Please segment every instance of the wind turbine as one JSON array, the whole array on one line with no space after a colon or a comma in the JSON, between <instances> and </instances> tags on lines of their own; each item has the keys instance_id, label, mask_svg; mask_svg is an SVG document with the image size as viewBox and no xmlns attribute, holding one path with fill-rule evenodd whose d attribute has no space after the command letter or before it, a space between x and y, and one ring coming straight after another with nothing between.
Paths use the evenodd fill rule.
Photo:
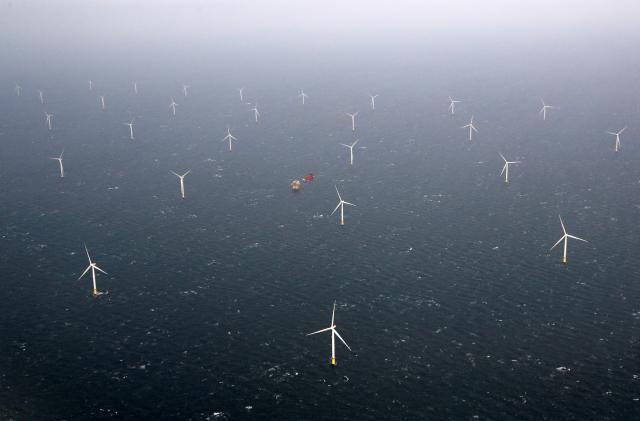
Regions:
<instances>
[{"instance_id":1,"label":"wind turbine","mask_svg":"<svg viewBox=\"0 0 640 421\"><path fill-rule=\"evenodd\" d=\"M102 110L105 110L105 97L104 95L100 95L99 97L101 102L101 106Z\"/></svg>"},{"instance_id":2,"label":"wind turbine","mask_svg":"<svg viewBox=\"0 0 640 421\"><path fill-rule=\"evenodd\" d=\"M379 95L380 94L371 95L370 93L370 101L371 109L374 110L375 110L375 100Z\"/></svg>"},{"instance_id":3,"label":"wind turbine","mask_svg":"<svg viewBox=\"0 0 640 421\"><path fill-rule=\"evenodd\" d=\"M355 131L355 121L356 117L359 113L360 112L356 112L352 114L350 113L346 113L346 115L350 116L352 121L352 131Z\"/></svg>"},{"instance_id":4,"label":"wind turbine","mask_svg":"<svg viewBox=\"0 0 640 421\"><path fill-rule=\"evenodd\" d=\"M93 89L92 87L93 83L92 85L92 80L88 80L88 86L90 91L94 90Z\"/></svg>"},{"instance_id":5,"label":"wind turbine","mask_svg":"<svg viewBox=\"0 0 640 421\"><path fill-rule=\"evenodd\" d=\"M341 198L340 194L337 188L337 186L334 186L336 190L339 199L339 203L338 204L334 210L329 216L333 215L340 207L340 225L344 225L344 205L356 206L356 205L345 201Z\"/></svg>"},{"instance_id":6,"label":"wind turbine","mask_svg":"<svg viewBox=\"0 0 640 421\"><path fill-rule=\"evenodd\" d=\"M44 104L44 95L42 90L38 90L39 97L41 104Z\"/></svg>"},{"instance_id":7,"label":"wind turbine","mask_svg":"<svg viewBox=\"0 0 640 421\"><path fill-rule=\"evenodd\" d=\"M64 148L59 156L60 157L50 157L49 159L53 160L57 160L59 163L60 173L60 177L63 178L64 178L63 157L64 150Z\"/></svg>"},{"instance_id":8,"label":"wind turbine","mask_svg":"<svg viewBox=\"0 0 640 421\"><path fill-rule=\"evenodd\" d=\"M615 141L615 148L614 146L615 152L618 152L620 147L620 135L626 130L627 126L626 126L617 132L613 132L609 131L607 132L608 134L616 136Z\"/></svg>"},{"instance_id":9,"label":"wind turbine","mask_svg":"<svg viewBox=\"0 0 640 421\"><path fill-rule=\"evenodd\" d=\"M248 111L253 111L256 124L257 122L258 124L258 119L260 115L260 114L257 107L259 105L256 103L253 108L252 108Z\"/></svg>"},{"instance_id":10,"label":"wind turbine","mask_svg":"<svg viewBox=\"0 0 640 421\"><path fill-rule=\"evenodd\" d=\"M190 85L183 84L182 86L183 88L183 93L186 98L188 95L188 88L190 88Z\"/></svg>"},{"instance_id":11,"label":"wind turbine","mask_svg":"<svg viewBox=\"0 0 640 421\"><path fill-rule=\"evenodd\" d=\"M469 128L469 141L472 141L473 139L473 134L474 130L477 134L478 131L473 124L474 117L472 114L469 124L461 127L464 128Z\"/></svg>"},{"instance_id":12,"label":"wind turbine","mask_svg":"<svg viewBox=\"0 0 640 421\"><path fill-rule=\"evenodd\" d=\"M178 105L174 100L173 96L172 98L171 96L171 102L169 106L172 110L174 117L176 114L176 105Z\"/></svg>"},{"instance_id":13,"label":"wind turbine","mask_svg":"<svg viewBox=\"0 0 640 421\"><path fill-rule=\"evenodd\" d=\"M542 107L538 113L543 115L543 121L547 120L546 119L546 117L547 109L551 109L555 107L554 106L548 105L545 103L543 99L541 99L542 105Z\"/></svg>"},{"instance_id":14,"label":"wind turbine","mask_svg":"<svg viewBox=\"0 0 640 421\"><path fill-rule=\"evenodd\" d=\"M350 149L350 165L353 165L354 156L353 151L354 146L359 142L359 139L357 139L350 145L345 144L341 143L341 145Z\"/></svg>"},{"instance_id":15,"label":"wind turbine","mask_svg":"<svg viewBox=\"0 0 640 421\"><path fill-rule=\"evenodd\" d=\"M93 298L103 293L97 291L96 280L96 275L95 271L97 270L105 274L108 274L98 267L95 262L92 262L86 244L84 246L89 261L89 265L78 279L79 280L90 270L91 270L93 285Z\"/></svg>"},{"instance_id":16,"label":"wind turbine","mask_svg":"<svg viewBox=\"0 0 640 421\"><path fill-rule=\"evenodd\" d=\"M458 103L463 102L460 100L455 100L450 96L449 95L448 99L450 103L448 109L450 111L451 115L454 115L455 113L455 104Z\"/></svg>"},{"instance_id":17,"label":"wind turbine","mask_svg":"<svg viewBox=\"0 0 640 421\"><path fill-rule=\"evenodd\" d=\"M232 141L238 140L230 133L230 130L228 126L227 128L227 132L226 136L222 139L223 142L228 140L229 144L229 150L231 153L232 149Z\"/></svg>"},{"instance_id":18,"label":"wind turbine","mask_svg":"<svg viewBox=\"0 0 640 421\"><path fill-rule=\"evenodd\" d=\"M14 90L16 94L16 96L20 97L21 96L21 92L22 88L20 85L16 84L14 88Z\"/></svg>"},{"instance_id":19,"label":"wind turbine","mask_svg":"<svg viewBox=\"0 0 640 421\"><path fill-rule=\"evenodd\" d=\"M589 242L588 241L578 237L568 234L565 228L562 218L559 215L559 217L563 232L563 236L554 244L550 250L551 250L557 246L558 244L564 240L564 249L562 262L565 264L567 263L567 247L568 239L570 238L585 242Z\"/></svg>"},{"instance_id":20,"label":"wind turbine","mask_svg":"<svg viewBox=\"0 0 640 421\"><path fill-rule=\"evenodd\" d=\"M45 111L46 120L47 126L48 124L48 130L52 130L52 126L51 119L53 116L53 114L46 112Z\"/></svg>"},{"instance_id":21,"label":"wind turbine","mask_svg":"<svg viewBox=\"0 0 640 421\"><path fill-rule=\"evenodd\" d=\"M237 88L237 89L239 93L239 98L241 102L244 102L244 98L243 93L244 87L240 87L242 88Z\"/></svg>"},{"instance_id":22,"label":"wind turbine","mask_svg":"<svg viewBox=\"0 0 640 421\"><path fill-rule=\"evenodd\" d=\"M129 126L130 130L130 139L133 140L134 140L133 129L133 124L134 120L133 119L129 122L123 124Z\"/></svg>"},{"instance_id":23,"label":"wind turbine","mask_svg":"<svg viewBox=\"0 0 640 421\"><path fill-rule=\"evenodd\" d=\"M138 90L137 83L135 80L133 83L133 88L134 92L137 96L138 93Z\"/></svg>"},{"instance_id":24,"label":"wind turbine","mask_svg":"<svg viewBox=\"0 0 640 421\"><path fill-rule=\"evenodd\" d=\"M308 95L303 92L305 91L301 90L300 89L300 94L298 96L300 99L301 97L302 105L305 105L305 99L308 98Z\"/></svg>"},{"instance_id":25,"label":"wind turbine","mask_svg":"<svg viewBox=\"0 0 640 421\"><path fill-rule=\"evenodd\" d=\"M172 171L169 171L173 174L180 179L180 184L181 196L183 200L185 198L184 183L184 177L188 174L189 174L191 170L188 170L187 172L182 175L180 175Z\"/></svg>"},{"instance_id":26,"label":"wind turbine","mask_svg":"<svg viewBox=\"0 0 640 421\"><path fill-rule=\"evenodd\" d=\"M500 174L500 175L505 174L505 183L508 183L509 167L510 164L518 164L522 162L520 161L509 161L500 153L498 154L501 156L505 163Z\"/></svg>"},{"instance_id":27,"label":"wind turbine","mask_svg":"<svg viewBox=\"0 0 640 421\"><path fill-rule=\"evenodd\" d=\"M335 316L336 302L334 302L331 324L330 327L313 332L306 335L307 336L313 335L327 331L331 331L332 356L331 357L330 363L332 366L336 366L335 347L335 337L337 336L344 345L351 351L351 349L349 346L336 330L335 320Z\"/></svg>"}]
</instances>

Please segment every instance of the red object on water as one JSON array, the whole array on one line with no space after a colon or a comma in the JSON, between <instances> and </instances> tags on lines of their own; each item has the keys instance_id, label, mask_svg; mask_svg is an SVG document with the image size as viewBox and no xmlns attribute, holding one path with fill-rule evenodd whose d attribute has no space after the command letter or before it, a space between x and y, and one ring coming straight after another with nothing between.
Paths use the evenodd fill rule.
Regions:
<instances>
[{"instance_id":1,"label":"red object on water","mask_svg":"<svg viewBox=\"0 0 640 421\"><path fill-rule=\"evenodd\" d=\"M310 182L314 180L314 176L313 173L309 173L308 175L304 176L304 182L306 183Z\"/></svg>"}]
</instances>

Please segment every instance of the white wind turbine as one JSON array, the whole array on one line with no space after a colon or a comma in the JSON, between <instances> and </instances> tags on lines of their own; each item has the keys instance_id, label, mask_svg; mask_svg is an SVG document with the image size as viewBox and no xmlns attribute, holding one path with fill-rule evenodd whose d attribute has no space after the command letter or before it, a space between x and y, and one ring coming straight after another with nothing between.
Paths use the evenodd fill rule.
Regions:
<instances>
[{"instance_id":1,"label":"white wind turbine","mask_svg":"<svg viewBox=\"0 0 640 421\"><path fill-rule=\"evenodd\" d=\"M93 86L92 80L88 80L88 86L90 91L94 90L93 89L92 85Z\"/></svg>"},{"instance_id":2,"label":"white wind turbine","mask_svg":"<svg viewBox=\"0 0 640 421\"><path fill-rule=\"evenodd\" d=\"M226 136L222 139L223 143L224 141L228 141L229 146L229 150L231 153L232 149L232 141L236 141L238 139L230 133L230 129L231 128L227 127L227 132Z\"/></svg>"},{"instance_id":3,"label":"white wind turbine","mask_svg":"<svg viewBox=\"0 0 640 421\"><path fill-rule=\"evenodd\" d=\"M370 93L370 105L372 110L375 110L375 100L379 95L380 94L371 95Z\"/></svg>"},{"instance_id":4,"label":"white wind turbine","mask_svg":"<svg viewBox=\"0 0 640 421\"><path fill-rule=\"evenodd\" d=\"M133 89L135 94L137 95L138 93L138 88L137 83L135 80L133 83Z\"/></svg>"},{"instance_id":5,"label":"white wind turbine","mask_svg":"<svg viewBox=\"0 0 640 421\"><path fill-rule=\"evenodd\" d=\"M130 139L133 140L134 140L133 127L134 120L133 119L129 121L131 122L125 123L124 124L124 125L129 126L130 130Z\"/></svg>"},{"instance_id":6,"label":"white wind turbine","mask_svg":"<svg viewBox=\"0 0 640 421\"><path fill-rule=\"evenodd\" d=\"M185 198L184 179L186 175L190 173L191 170L188 170L187 172L182 175L180 175L172 171L169 171L177 177L179 178L180 182L180 186L181 196L183 200Z\"/></svg>"},{"instance_id":7,"label":"white wind turbine","mask_svg":"<svg viewBox=\"0 0 640 421\"><path fill-rule=\"evenodd\" d=\"M450 96L448 97L449 103L448 109L452 116L453 115L455 114L455 107L456 103L459 103L463 101L459 100L455 100Z\"/></svg>"},{"instance_id":8,"label":"white wind turbine","mask_svg":"<svg viewBox=\"0 0 640 421\"><path fill-rule=\"evenodd\" d=\"M105 97L104 95L100 95L99 97L101 102L101 109L104 110L105 110Z\"/></svg>"},{"instance_id":9,"label":"white wind turbine","mask_svg":"<svg viewBox=\"0 0 640 421\"><path fill-rule=\"evenodd\" d=\"M478 131L474 125L473 123L474 117L472 114L469 124L461 127L464 128L469 128L469 141L472 141L473 139L473 132L475 132L477 133Z\"/></svg>"},{"instance_id":10,"label":"white wind turbine","mask_svg":"<svg viewBox=\"0 0 640 421\"><path fill-rule=\"evenodd\" d=\"M357 139L350 145L345 144L341 143L341 145L350 149L350 165L353 165L354 156L353 149L355 145L359 142L359 139Z\"/></svg>"},{"instance_id":11,"label":"white wind turbine","mask_svg":"<svg viewBox=\"0 0 640 421\"><path fill-rule=\"evenodd\" d=\"M307 336L313 335L327 331L331 331L332 356L331 357L330 363L332 366L336 366L335 347L335 337L337 336L347 348L350 352L352 350L349 346L336 330L335 319L335 314L336 304L334 301L331 324L330 327L323 329L307 334Z\"/></svg>"},{"instance_id":12,"label":"white wind turbine","mask_svg":"<svg viewBox=\"0 0 640 421\"><path fill-rule=\"evenodd\" d=\"M98 267L95 262L92 262L86 244L84 246L89 261L89 265L86 269L78 279L79 280L90 270L91 270L93 285L93 296L95 297L103 293L102 292L98 292L96 284L96 275L95 271L97 270L105 274L108 274Z\"/></svg>"},{"instance_id":13,"label":"white wind turbine","mask_svg":"<svg viewBox=\"0 0 640 421\"><path fill-rule=\"evenodd\" d=\"M190 87L190 85L183 84L182 86L183 88L183 93L184 97L187 97L188 95L188 90Z\"/></svg>"},{"instance_id":14,"label":"white wind turbine","mask_svg":"<svg viewBox=\"0 0 640 421\"><path fill-rule=\"evenodd\" d=\"M621 144L620 143L620 135L626 130L627 126L626 126L621 129L621 130L617 132L613 132L609 131L607 132L608 134L616 136L615 140L615 144L614 148L615 152L618 152Z\"/></svg>"},{"instance_id":15,"label":"white wind turbine","mask_svg":"<svg viewBox=\"0 0 640 421\"><path fill-rule=\"evenodd\" d=\"M547 109L550 109L555 108L555 107L551 105L547 105L543 99L541 99L542 107L538 113L543 115L543 121L547 120L546 119Z\"/></svg>"},{"instance_id":16,"label":"white wind turbine","mask_svg":"<svg viewBox=\"0 0 640 421\"><path fill-rule=\"evenodd\" d=\"M552 246L550 250L551 250L557 246L558 244L564 240L564 249L562 262L566 264L567 262L567 247L568 239L570 238L585 242L589 242L588 241L578 237L568 234L565 228L562 218L559 216L560 221L563 232L563 236Z\"/></svg>"},{"instance_id":17,"label":"white wind turbine","mask_svg":"<svg viewBox=\"0 0 640 421\"><path fill-rule=\"evenodd\" d=\"M259 107L258 106L257 102L249 111L253 111L256 124L258 121L260 114L257 107Z\"/></svg>"},{"instance_id":18,"label":"white wind turbine","mask_svg":"<svg viewBox=\"0 0 640 421\"><path fill-rule=\"evenodd\" d=\"M44 105L44 95L42 90L38 90L39 98L39 99L42 105L43 103Z\"/></svg>"},{"instance_id":19,"label":"white wind turbine","mask_svg":"<svg viewBox=\"0 0 640 421\"><path fill-rule=\"evenodd\" d=\"M64 150L64 148L59 156L60 157L50 157L49 159L58 161L59 162L60 176L62 178L64 178L63 156Z\"/></svg>"},{"instance_id":20,"label":"white wind turbine","mask_svg":"<svg viewBox=\"0 0 640 421\"><path fill-rule=\"evenodd\" d=\"M336 190L339 199L339 203L338 204L334 210L329 216L333 215L340 207L340 225L344 225L344 205L356 206L356 205L345 201L342 199L340 194L337 188L337 186L334 186Z\"/></svg>"},{"instance_id":21,"label":"white wind turbine","mask_svg":"<svg viewBox=\"0 0 640 421\"><path fill-rule=\"evenodd\" d=\"M355 131L355 121L356 117L359 113L360 112L356 112L354 113L346 113L346 115L350 116L352 121L352 131Z\"/></svg>"},{"instance_id":22,"label":"white wind turbine","mask_svg":"<svg viewBox=\"0 0 640 421\"><path fill-rule=\"evenodd\" d=\"M242 88L237 88L239 95L240 102L244 102L244 94L243 96L244 87L240 87Z\"/></svg>"},{"instance_id":23,"label":"white wind turbine","mask_svg":"<svg viewBox=\"0 0 640 421\"><path fill-rule=\"evenodd\" d=\"M171 97L171 102L169 106L169 108L172 108L172 110L174 117L176 114L176 106L180 104L176 103L173 97Z\"/></svg>"},{"instance_id":24,"label":"white wind turbine","mask_svg":"<svg viewBox=\"0 0 640 421\"><path fill-rule=\"evenodd\" d=\"M508 161L500 152L499 154L504 161L504 166L501 171L500 175L505 174L505 183L508 183L509 167L510 164L518 164L522 162L520 161Z\"/></svg>"},{"instance_id":25,"label":"white wind turbine","mask_svg":"<svg viewBox=\"0 0 640 421\"><path fill-rule=\"evenodd\" d=\"M48 130L52 130L52 122L51 120L53 116L53 114L46 112L45 113L46 119L46 123L48 126Z\"/></svg>"},{"instance_id":26,"label":"white wind turbine","mask_svg":"<svg viewBox=\"0 0 640 421\"><path fill-rule=\"evenodd\" d=\"M301 88L300 93L298 96L298 98L301 98L302 104L303 105L305 105L305 101L307 97L308 99L308 96Z\"/></svg>"}]
</instances>

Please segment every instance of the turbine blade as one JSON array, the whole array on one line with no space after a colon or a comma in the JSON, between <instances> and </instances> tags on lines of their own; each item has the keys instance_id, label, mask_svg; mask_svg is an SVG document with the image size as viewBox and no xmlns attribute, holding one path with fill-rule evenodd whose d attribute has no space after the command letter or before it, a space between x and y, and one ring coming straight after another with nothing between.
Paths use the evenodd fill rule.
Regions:
<instances>
[{"instance_id":1,"label":"turbine blade","mask_svg":"<svg viewBox=\"0 0 640 421\"><path fill-rule=\"evenodd\" d=\"M320 333L327 331L332 330L332 327L328 327L328 328L323 329L307 334L306 336L314 335Z\"/></svg>"},{"instance_id":2,"label":"turbine blade","mask_svg":"<svg viewBox=\"0 0 640 421\"><path fill-rule=\"evenodd\" d=\"M179 178L180 178L180 175L174 172L175 171L171 171L169 172L173 174Z\"/></svg>"},{"instance_id":3,"label":"turbine blade","mask_svg":"<svg viewBox=\"0 0 640 421\"><path fill-rule=\"evenodd\" d=\"M103 274L107 274L108 273L98 267L97 265L93 266L95 267L95 269L103 273Z\"/></svg>"},{"instance_id":4,"label":"turbine blade","mask_svg":"<svg viewBox=\"0 0 640 421\"><path fill-rule=\"evenodd\" d=\"M565 239L566 235L566 234L562 236L550 249L551 250L552 250Z\"/></svg>"},{"instance_id":5,"label":"turbine blade","mask_svg":"<svg viewBox=\"0 0 640 421\"><path fill-rule=\"evenodd\" d=\"M85 243L84 246L89 262L91 263L91 261L87 246L86 245Z\"/></svg>"},{"instance_id":6,"label":"turbine blade","mask_svg":"<svg viewBox=\"0 0 640 421\"><path fill-rule=\"evenodd\" d=\"M562 219L560 215L559 216L560 221L562 228L563 232L566 236L567 232L565 226Z\"/></svg>"},{"instance_id":7,"label":"turbine blade","mask_svg":"<svg viewBox=\"0 0 640 421\"><path fill-rule=\"evenodd\" d=\"M330 215L330 216L334 214L339 208L342 204L344 202L340 201L336 207Z\"/></svg>"},{"instance_id":8,"label":"turbine blade","mask_svg":"<svg viewBox=\"0 0 640 421\"><path fill-rule=\"evenodd\" d=\"M332 314L331 326L333 327L334 325L335 316L336 302L334 301L333 309Z\"/></svg>"},{"instance_id":9,"label":"turbine blade","mask_svg":"<svg viewBox=\"0 0 640 421\"><path fill-rule=\"evenodd\" d=\"M500 176L502 176L506 169L508 164L509 163L505 162L505 165L504 165L500 174Z\"/></svg>"},{"instance_id":10,"label":"turbine blade","mask_svg":"<svg viewBox=\"0 0 640 421\"><path fill-rule=\"evenodd\" d=\"M336 335L349 350L350 351L352 351L348 344L346 342L340 335L335 328L333 331Z\"/></svg>"},{"instance_id":11,"label":"turbine blade","mask_svg":"<svg viewBox=\"0 0 640 421\"><path fill-rule=\"evenodd\" d=\"M567 237L578 240L585 242L589 242L586 240L572 235L568 235L567 233Z\"/></svg>"},{"instance_id":12,"label":"turbine blade","mask_svg":"<svg viewBox=\"0 0 640 421\"><path fill-rule=\"evenodd\" d=\"M352 206L356 206L356 205L349 202L343 201L342 202L342 203L348 205Z\"/></svg>"},{"instance_id":13,"label":"turbine blade","mask_svg":"<svg viewBox=\"0 0 640 421\"><path fill-rule=\"evenodd\" d=\"M338 187L334 185L336 191L339 199L342 203L342 200L339 192L337 188Z\"/></svg>"},{"instance_id":14,"label":"turbine blade","mask_svg":"<svg viewBox=\"0 0 640 421\"><path fill-rule=\"evenodd\" d=\"M90 264L86 269L80 276L78 279L79 280L90 270L91 266Z\"/></svg>"}]
</instances>

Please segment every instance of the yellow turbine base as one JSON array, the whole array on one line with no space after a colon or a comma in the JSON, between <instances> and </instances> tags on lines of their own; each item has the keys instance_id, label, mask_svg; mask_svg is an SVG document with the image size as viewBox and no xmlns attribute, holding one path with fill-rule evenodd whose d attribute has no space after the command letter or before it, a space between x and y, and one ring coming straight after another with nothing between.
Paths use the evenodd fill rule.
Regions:
<instances>
[{"instance_id":1,"label":"yellow turbine base","mask_svg":"<svg viewBox=\"0 0 640 421\"><path fill-rule=\"evenodd\" d=\"M337 365L336 360L335 358L331 358L331 362L330 362L332 366L336 366Z\"/></svg>"},{"instance_id":2,"label":"yellow turbine base","mask_svg":"<svg viewBox=\"0 0 640 421\"><path fill-rule=\"evenodd\" d=\"M565 257L563 257L562 263L565 264L567 264L567 258Z\"/></svg>"},{"instance_id":3,"label":"yellow turbine base","mask_svg":"<svg viewBox=\"0 0 640 421\"><path fill-rule=\"evenodd\" d=\"M97 290L94 289L93 292L93 297L97 297L98 295Z\"/></svg>"}]
</instances>

